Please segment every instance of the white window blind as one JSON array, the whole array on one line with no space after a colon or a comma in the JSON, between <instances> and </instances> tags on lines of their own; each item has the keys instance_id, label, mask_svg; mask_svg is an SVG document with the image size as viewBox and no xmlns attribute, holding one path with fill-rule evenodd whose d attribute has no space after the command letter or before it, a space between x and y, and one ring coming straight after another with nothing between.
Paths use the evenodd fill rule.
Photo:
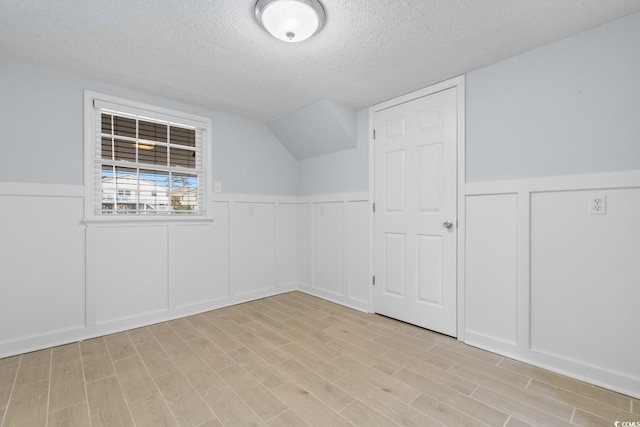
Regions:
<instances>
[{"instance_id":1,"label":"white window blind","mask_svg":"<svg viewBox=\"0 0 640 427\"><path fill-rule=\"evenodd\" d=\"M192 120L107 102L94 100L94 184L93 211L96 216L113 215L139 216L144 215L190 215L203 216L205 207L204 190L203 139L204 129L201 124Z\"/></svg>"}]
</instances>

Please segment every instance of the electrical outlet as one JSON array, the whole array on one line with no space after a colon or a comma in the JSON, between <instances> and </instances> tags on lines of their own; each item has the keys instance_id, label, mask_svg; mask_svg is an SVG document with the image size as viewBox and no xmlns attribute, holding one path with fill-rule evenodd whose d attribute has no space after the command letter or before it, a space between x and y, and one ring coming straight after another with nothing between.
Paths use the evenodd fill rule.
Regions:
<instances>
[{"instance_id":1,"label":"electrical outlet","mask_svg":"<svg viewBox=\"0 0 640 427\"><path fill-rule=\"evenodd\" d=\"M606 215L606 196L599 194L597 195L591 195L588 201L589 202L588 207L588 213L592 215Z\"/></svg>"}]
</instances>

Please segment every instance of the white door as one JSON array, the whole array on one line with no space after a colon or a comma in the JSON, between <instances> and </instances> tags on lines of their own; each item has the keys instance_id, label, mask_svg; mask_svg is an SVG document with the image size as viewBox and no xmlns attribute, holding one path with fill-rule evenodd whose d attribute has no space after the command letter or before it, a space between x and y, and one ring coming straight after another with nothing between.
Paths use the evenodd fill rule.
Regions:
<instances>
[{"instance_id":1,"label":"white door","mask_svg":"<svg viewBox=\"0 0 640 427\"><path fill-rule=\"evenodd\" d=\"M457 88L452 88L374 112L374 139L375 255L375 277L374 304L375 312L451 336L456 336L457 314L456 238L457 196Z\"/></svg>"}]
</instances>

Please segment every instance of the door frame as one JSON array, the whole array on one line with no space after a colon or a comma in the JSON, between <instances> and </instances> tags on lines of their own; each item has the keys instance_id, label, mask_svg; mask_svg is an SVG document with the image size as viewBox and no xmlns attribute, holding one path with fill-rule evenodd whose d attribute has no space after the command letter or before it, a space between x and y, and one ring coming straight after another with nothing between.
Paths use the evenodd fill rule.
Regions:
<instances>
[{"instance_id":1,"label":"door frame","mask_svg":"<svg viewBox=\"0 0 640 427\"><path fill-rule=\"evenodd\" d=\"M451 88L457 88L457 196L457 211L456 218L457 226L456 271L457 305L456 309L457 325L457 339L464 342L465 319L465 201L465 76L462 75L372 106L369 109L368 121L369 141L369 200L370 204L369 215L369 276L373 279L374 274L375 240L375 219L373 211L373 204L375 200L375 171L374 140L373 136L375 120L375 114L379 111ZM369 291L369 299L368 312L375 313L375 295L372 281Z\"/></svg>"}]
</instances>

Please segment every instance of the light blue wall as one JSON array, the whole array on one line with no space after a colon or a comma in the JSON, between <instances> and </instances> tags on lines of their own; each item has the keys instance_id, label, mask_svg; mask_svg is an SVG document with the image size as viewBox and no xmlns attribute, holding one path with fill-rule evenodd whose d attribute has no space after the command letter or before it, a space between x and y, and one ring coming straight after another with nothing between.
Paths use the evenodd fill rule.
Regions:
<instances>
[{"instance_id":1,"label":"light blue wall","mask_svg":"<svg viewBox=\"0 0 640 427\"><path fill-rule=\"evenodd\" d=\"M466 173L468 182L640 169L640 50L640 14L635 14L589 31L468 74L466 82ZM357 147L296 162L265 125L240 118L6 59L0 59L0 127L0 181L64 184L83 184L83 90L87 89L210 117L213 121L213 179L222 181L224 192L283 195L306 195L368 191L368 110L358 112Z\"/></svg>"},{"instance_id":2,"label":"light blue wall","mask_svg":"<svg viewBox=\"0 0 640 427\"><path fill-rule=\"evenodd\" d=\"M49 72L39 68L0 59L0 128L2 135L0 142L0 181L70 184L82 184L83 178L83 103L82 82L65 75Z\"/></svg>"},{"instance_id":3,"label":"light blue wall","mask_svg":"<svg viewBox=\"0 0 640 427\"><path fill-rule=\"evenodd\" d=\"M640 170L640 38L640 14L635 14L600 27L473 72L466 75L466 174L468 182L632 170ZM368 126L366 113L363 109L358 115L358 147L301 161L298 166L298 194L305 195L359 191L368 191Z\"/></svg>"},{"instance_id":4,"label":"light blue wall","mask_svg":"<svg viewBox=\"0 0 640 427\"><path fill-rule=\"evenodd\" d=\"M468 182L498 180L640 169L640 14L636 14L468 74L466 81L466 174Z\"/></svg>"},{"instance_id":5,"label":"light blue wall","mask_svg":"<svg viewBox=\"0 0 640 427\"><path fill-rule=\"evenodd\" d=\"M369 150L368 127L368 108L357 112L357 148L345 150L299 161L298 166L298 194L302 196L349 192L368 192L369 159L368 154Z\"/></svg>"},{"instance_id":6,"label":"light blue wall","mask_svg":"<svg viewBox=\"0 0 640 427\"><path fill-rule=\"evenodd\" d=\"M213 179L222 181L224 192L295 196L297 189L297 162L263 124L181 103L163 99L35 66L0 58L0 129L2 133L0 144L0 181L81 185L83 181L83 91L86 89L212 118L213 124Z\"/></svg>"},{"instance_id":7,"label":"light blue wall","mask_svg":"<svg viewBox=\"0 0 640 427\"><path fill-rule=\"evenodd\" d=\"M213 115L213 148L214 152L213 171L214 179L222 182L223 192L250 194L297 196L297 162L264 124L240 118L217 113Z\"/></svg>"},{"instance_id":8,"label":"light blue wall","mask_svg":"<svg viewBox=\"0 0 640 427\"><path fill-rule=\"evenodd\" d=\"M356 147L357 117L356 112L346 107L327 100L321 100L265 124L297 160L302 160Z\"/></svg>"}]
</instances>

